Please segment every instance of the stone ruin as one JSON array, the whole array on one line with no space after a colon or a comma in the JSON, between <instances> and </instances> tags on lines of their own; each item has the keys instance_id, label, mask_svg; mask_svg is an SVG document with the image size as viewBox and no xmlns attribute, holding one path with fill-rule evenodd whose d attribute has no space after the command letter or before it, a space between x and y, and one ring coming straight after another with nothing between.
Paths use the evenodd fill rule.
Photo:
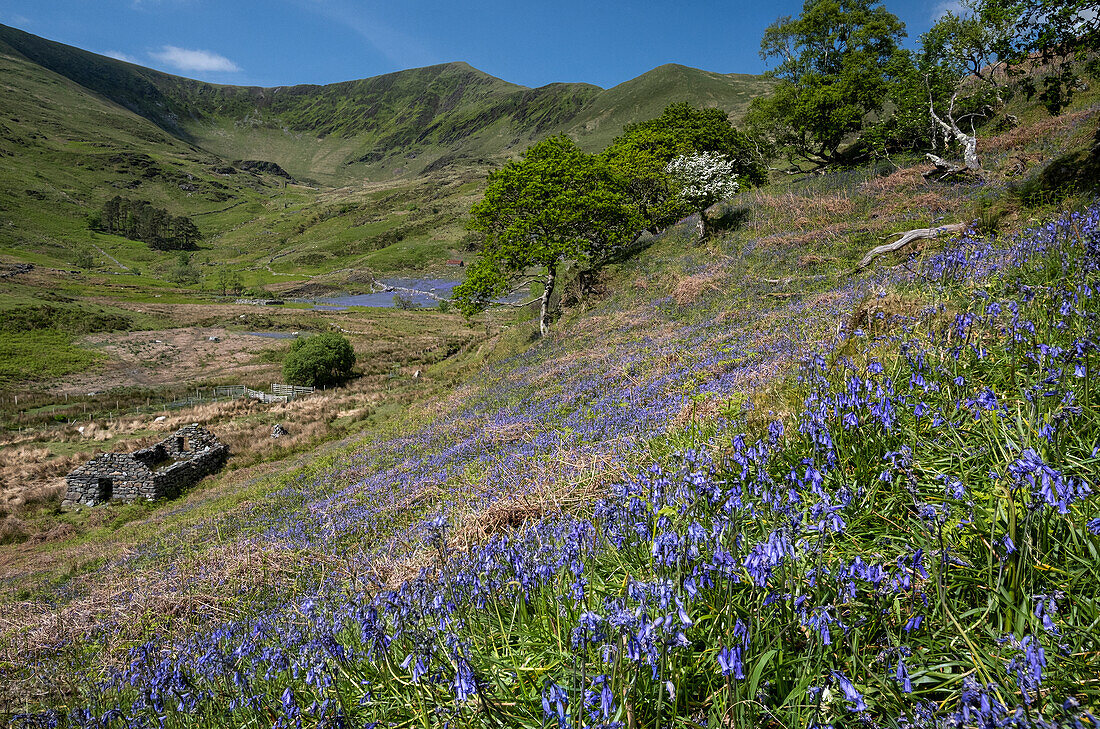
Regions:
<instances>
[{"instance_id":1,"label":"stone ruin","mask_svg":"<svg viewBox=\"0 0 1100 729\"><path fill-rule=\"evenodd\" d=\"M140 499L152 500L173 497L187 487L221 468L228 457L228 447L220 442L212 432L195 424L181 428L170 436L151 446L128 453L102 453L69 473L66 478L67 488L63 506L94 505L116 500L128 502Z\"/></svg>"}]
</instances>

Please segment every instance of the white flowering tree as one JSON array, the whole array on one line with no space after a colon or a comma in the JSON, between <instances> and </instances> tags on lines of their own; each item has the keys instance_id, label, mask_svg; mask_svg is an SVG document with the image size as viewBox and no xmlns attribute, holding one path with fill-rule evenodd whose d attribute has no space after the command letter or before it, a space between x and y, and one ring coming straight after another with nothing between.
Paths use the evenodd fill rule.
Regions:
<instances>
[{"instance_id":1,"label":"white flowering tree","mask_svg":"<svg viewBox=\"0 0 1100 729\"><path fill-rule=\"evenodd\" d=\"M738 168L738 162L716 152L695 152L690 154L678 156L670 161L666 169L670 177L679 185L681 198L696 212L700 212L700 236L705 237L707 233L707 217L704 211L716 202L731 197L739 191L738 173L734 171Z\"/></svg>"}]
</instances>

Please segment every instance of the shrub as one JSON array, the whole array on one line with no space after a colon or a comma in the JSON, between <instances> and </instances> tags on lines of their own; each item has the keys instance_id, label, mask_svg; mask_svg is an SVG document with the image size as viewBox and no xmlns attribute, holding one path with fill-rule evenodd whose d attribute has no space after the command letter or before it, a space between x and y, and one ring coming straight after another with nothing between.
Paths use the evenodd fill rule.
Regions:
<instances>
[{"instance_id":1,"label":"shrub","mask_svg":"<svg viewBox=\"0 0 1100 729\"><path fill-rule=\"evenodd\" d=\"M338 383L349 378L356 361L355 353L348 339L342 335L335 333L325 333L294 341L283 364L283 374L288 383L305 386L319 386Z\"/></svg>"}]
</instances>

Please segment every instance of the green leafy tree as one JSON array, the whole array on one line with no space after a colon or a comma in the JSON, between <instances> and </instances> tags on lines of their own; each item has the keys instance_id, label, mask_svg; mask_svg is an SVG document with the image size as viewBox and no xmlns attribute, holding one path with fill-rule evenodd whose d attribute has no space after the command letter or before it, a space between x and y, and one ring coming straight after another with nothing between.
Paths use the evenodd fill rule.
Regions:
<instances>
[{"instance_id":1,"label":"green leafy tree","mask_svg":"<svg viewBox=\"0 0 1100 729\"><path fill-rule=\"evenodd\" d=\"M794 162L809 162L817 167L844 160L852 150L862 147L860 135L883 111L892 82L891 74L904 53L897 44L905 35L904 23L874 0L806 0L799 18L783 17L767 28L761 42L761 57L780 60L777 67L768 73L779 80L771 96L753 99L747 121L753 131Z\"/></svg>"},{"instance_id":2,"label":"green leafy tree","mask_svg":"<svg viewBox=\"0 0 1100 729\"><path fill-rule=\"evenodd\" d=\"M200 278L200 274L197 268L193 265L189 253L181 250L178 255L177 263L171 270L169 276L172 281L182 284L193 284L198 282Z\"/></svg>"},{"instance_id":3,"label":"green leafy tree","mask_svg":"<svg viewBox=\"0 0 1100 729\"><path fill-rule=\"evenodd\" d=\"M240 291L242 284L239 272L234 271L223 265L217 267L213 282L215 290L220 291L221 296L225 296L231 292L236 293Z\"/></svg>"},{"instance_id":4,"label":"green leafy tree","mask_svg":"<svg viewBox=\"0 0 1100 729\"><path fill-rule=\"evenodd\" d=\"M202 238L201 232L192 220L185 216L171 216L167 210L153 207L147 201L127 199L117 195L104 203L101 210L88 216L89 226L94 230L99 230L146 242L152 248L158 250L193 250Z\"/></svg>"},{"instance_id":5,"label":"green leafy tree","mask_svg":"<svg viewBox=\"0 0 1100 729\"><path fill-rule=\"evenodd\" d=\"M356 361L356 357L350 341L339 333L324 333L304 338L294 340L283 363L283 376L289 384L308 386L320 386L340 383L349 378Z\"/></svg>"},{"instance_id":6,"label":"green leafy tree","mask_svg":"<svg viewBox=\"0 0 1100 729\"><path fill-rule=\"evenodd\" d=\"M667 107L660 117L627 126L602 155L627 184L627 191L645 222L645 227L654 233L696 210L682 195L677 179L668 173L668 165L675 159L702 153L716 153L732 163L731 169L744 188L766 182L766 168L749 137L732 126L725 112L717 108L697 109L686 103L677 103Z\"/></svg>"},{"instance_id":7,"label":"green leafy tree","mask_svg":"<svg viewBox=\"0 0 1100 729\"><path fill-rule=\"evenodd\" d=\"M954 172L964 168L946 162L936 154L942 151L959 151L964 158L966 168L977 171L981 166L977 150L976 129L1002 106L1008 91L1003 85L1003 65L992 50L1012 29L984 22L973 14L959 15L948 11L922 38L919 50L899 60L892 73L894 82L890 93L894 111L866 135L871 144L880 150L905 149L930 151L929 156L939 165Z\"/></svg>"},{"instance_id":8,"label":"green leafy tree","mask_svg":"<svg viewBox=\"0 0 1100 729\"><path fill-rule=\"evenodd\" d=\"M528 149L521 160L512 161L490 175L484 199L473 207L469 227L484 234L479 257L467 270L466 278L453 292L453 300L467 317L487 307L493 300L508 292L516 280L532 272L542 278L540 330L544 335L549 331L550 305L559 265L570 260L590 268L601 266L633 240L642 226L642 220L627 193L625 184L604 158L584 153L567 137L563 135L547 138Z\"/></svg>"},{"instance_id":9,"label":"green leafy tree","mask_svg":"<svg viewBox=\"0 0 1100 729\"><path fill-rule=\"evenodd\" d=\"M1100 71L1097 55L1100 51L1100 8L1095 0L975 0L973 8L981 23L987 26L1011 28L1012 32L998 38L992 49L1017 79L1029 98L1036 95L1052 114L1059 113L1082 86L1081 73L1096 77Z\"/></svg>"}]
</instances>

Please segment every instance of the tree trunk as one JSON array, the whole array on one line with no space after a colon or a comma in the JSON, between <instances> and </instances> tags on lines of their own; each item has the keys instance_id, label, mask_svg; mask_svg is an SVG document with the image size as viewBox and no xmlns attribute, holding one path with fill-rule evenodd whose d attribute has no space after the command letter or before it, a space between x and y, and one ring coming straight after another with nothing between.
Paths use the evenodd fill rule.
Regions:
<instances>
[{"instance_id":1,"label":"tree trunk","mask_svg":"<svg viewBox=\"0 0 1100 729\"><path fill-rule=\"evenodd\" d=\"M951 98L947 115L950 125L940 118L936 113L931 98L929 106L931 118L943 129L945 140L950 136L962 146L965 168L972 172L980 174L982 170L980 159L977 152L977 144L976 135L963 132L956 123L954 108L958 96L957 91ZM934 155L928 154L929 158L939 167L942 160L938 160ZM957 167L953 170L949 170L947 174L952 174L962 169Z\"/></svg>"},{"instance_id":2,"label":"tree trunk","mask_svg":"<svg viewBox=\"0 0 1100 729\"><path fill-rule=\"evenodd\" d=\"M549 306L550 300L555 283L555 265L549 265L544 287L544 291L541 298L540 329L541 336L546 336L549 332L550 315Z\"/></svg>"},{"instance_id":3,"label":"tree trunk","mask_svg":"<svg viewBox=\"0 0 1100 729\"><path fill-rule=\"evenodd\" d=\"M932 228L916 229L900 233L892 234L901 236L898 240L892 243L878 246L869 251L856 266L857 271L867 267L875 257L882 254L899 250L914 240L921 239L933 239L941 235L960 232L966 229L967 223L954 223Z\"/></svg>"}]
</instances>

